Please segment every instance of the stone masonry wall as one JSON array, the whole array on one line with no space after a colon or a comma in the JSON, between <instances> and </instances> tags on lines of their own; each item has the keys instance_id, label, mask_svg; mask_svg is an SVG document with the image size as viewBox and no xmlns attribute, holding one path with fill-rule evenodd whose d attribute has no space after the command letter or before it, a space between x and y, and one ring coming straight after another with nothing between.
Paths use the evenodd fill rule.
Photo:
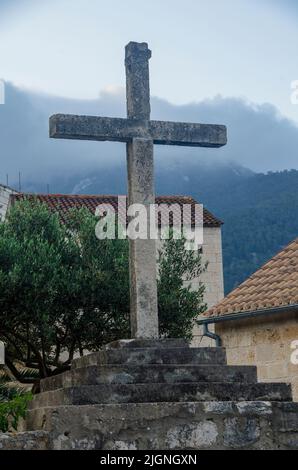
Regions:
<instances>
[{"instance_id":1,"label":"stone masonry wall","mask_svg":"<svg viewBox=\"0 0 298 470\"><path fill-rule=\"evenodd\" d=\"M0 221L4 221L6 216L7 208L8 208L9 200L10 195L16 192L10 188L2 185L0 185Z\"/></svg>"},{"instance_id":2,"label":"stone masonry wall","mask_svg":"<svg viewBox=\"0 0 298 470\"><path fill-rule=\"evenodd\" d=\"M292 385L293 397L295 401L298 401L298 365L291 363L291 357L293 350L291 347L292 342L298 340L298 312L290 314L285 312L284 314L270 316L257 319L243 320L216 324L216 333L220 335L223 341L223 346L226 348L228 364L233 365L256 365L258 369L258 380L264 382L290 382Z\"/></svg>"},{"instance_id":3,"label":"stone masonry wall","mask_svg":"<svg viewBox=\"0 0 298 470\"><path fill-rule=\"evenodd\" d=\"M205 273L202 275L201 280L205 286L205 301L209 309L223 299L224 295L223 270L222 251L221 228L213 227L204 227L203 236L203 250L202 259L204 264L208 260L208 267ZM211 347L215 346L214 341L202 336L202 327L195 327L194 332L193 346L207 347ZM198 289L199 279L195 279L191 284L193 289ZM157 245L157 250L159 250L162 242L158 240ZM212 325L209 330L212 331Z\"/></svg>"},{"instance_id":4,"label":"stone masonry wall","mask_svg":"<svg viewBox=\"0 0 298 470\"><path fill-rule=\"evenodd\" d=\"M7 450L49 450L49 440L47 432L39 431L33 431L31 432L7 433L0 433L0 451Z\"/></svg>"},{"instance_id":5,"label":"stone masonry wall","mask_svg":"<svg viewBox=\"0 0 298 470\"><path fill-rule=\"evenodd\" d=\"M208 228L204 227L204 232L203 253L202 257L204 262L208 261L208 267L201 280L204 284L206 288L205 293L205 301L209 309L215 305L223 299L224 295L223 267L222 252L222 247L221 228ZM195 346L206 347L215 346L215 342L205 337L202 339L202 327L196 327L194 331L194 336L193 345ZM192 285L194 289L197 287L198 281L194 281ZM212 326L208 329L213 330Z\"/></svg>"},{"instance_id":6,"label":"stone masonry wall","mask_svg":"<svg viewBox=\"0 0 298 470\"><path fill-rule=\"evenodd\" d=\"M265 450L298 449L298 403L259 402L216 402L155 403L81 406L62 406L55 408L38 409L29 415L28 424L33 420L34 425L45 428L44 437L48 431L48 448L55 450L163 450L167 449L172 450ZM20 438L16 434L15 441L21 447L22 441L25 449L31 448L34 441L34 433L23 433ZM36 440L36 449L42 449L39 436ZM27 435L30 445L23 439Z\"/></svg>"}]
</instances>

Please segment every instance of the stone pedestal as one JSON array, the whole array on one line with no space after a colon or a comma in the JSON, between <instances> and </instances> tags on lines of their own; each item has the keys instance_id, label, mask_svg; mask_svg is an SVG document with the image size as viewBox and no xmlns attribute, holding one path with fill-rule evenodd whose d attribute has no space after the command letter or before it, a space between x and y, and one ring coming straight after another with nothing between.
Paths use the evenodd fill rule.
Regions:
<instances>
[{"instance_id":1,"label":"stone pedestal","mask_svg":"<svg viewBox=\"0 0 298 470\"><path fill-rule=\"evenodd\" d=\"M267 384L257 383L256 367L250 366L227 366L224 348L190 348L184 340L136 340L113 342L98 352L75 360L70 371L41 381L41 393L32 401L26 423L27 431L39 430L47 433L50 449L103 449L107 450L144 449L154 450L169 449L263 449L298 448L298 404L292 403L290 386L286 384Z\"/></svg>"}]
</instances>

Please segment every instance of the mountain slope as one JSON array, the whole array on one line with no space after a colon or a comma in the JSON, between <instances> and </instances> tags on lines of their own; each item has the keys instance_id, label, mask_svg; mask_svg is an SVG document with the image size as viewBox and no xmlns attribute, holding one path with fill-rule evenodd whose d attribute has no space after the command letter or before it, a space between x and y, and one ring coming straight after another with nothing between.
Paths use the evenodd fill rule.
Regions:
<instances>
[{"instance_id":1,"label":"mountain slope","mask_svg":"<svg viewBox=\"0 0 298 470\"><path fill-rule=\"evenodd\" d=\"M158 165L156 173L156 192L160 195L168 195L173 194L190 195L203 204L218 217L224 221L223 232L223 246L225 287L226 293L238 285L288 243L298 236L298 171L294 170L264 174L257 174L245 168L235 164L223 164L211 165L206 163L191 161L186 162L182 159L170 167ZM100 172L72 177L67 179L57 178L51 183L50 192L54 192L86 194L126 194L126 171L124 162L118 166L104 169ZM42 191L46 189L35 183L26 188L27 190Z\"/></svg>"},{"instance_id":2,"label":"mountain slope","mask_svg":"<svg viewBox=\"0 0 298 470\"><path fill-rule=\"evenodd\" d=\"M225 221L223 229L223 244L225 289L227 293L238 285L287 244L298 236L298 170L264 174L256 174L249 178L230 186L223 187L211 194L206 194L204 200L206 205Z\"/></svg>"},{"instance_id":3,"label":"mountain slope","mask_svg":"<svg viewBox=\"0 0 298 470\"><path fill-rule=\"evenodd\" d=\"M206 167L197 171L193 168L188 171L188 176L184 184L185 194L189 194L201 202L218 217L224 221L223 232L223 247L225 290L226 294L237 286L286 245L298 236L298 170L271 172L267 174L256 174L242 167L231 164L214 168ZM171 179L161 185L163 190L170 193L173 188ZM177 184L175 187L181 189Z\"/></svg>"}]
</instances>

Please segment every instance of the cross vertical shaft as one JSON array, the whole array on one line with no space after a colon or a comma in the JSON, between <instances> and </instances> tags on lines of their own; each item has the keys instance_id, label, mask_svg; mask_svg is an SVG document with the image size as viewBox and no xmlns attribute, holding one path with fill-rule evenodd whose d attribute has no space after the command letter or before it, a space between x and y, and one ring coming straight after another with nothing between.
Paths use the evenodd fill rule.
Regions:
<instances>
[{"instance_id":1,"label":"cross vertical shaft","mask_svg":"<svg viewBox=\"0 0 298 470\"><path fill-rule=\"evenodd\" d=\"M157 266L156 257L156 240L150 240L149 231L149 213L151 204L155 204L153 150L153 145L177 145L181 146L218 148L227 144L227 131L226 126L220 125L178 122L150 121L149 61L151 54L147 44L131 42L126 47L126 57L127 119L92 116L86 116L59 114L50 117L50 138L121 142L127 143L128 198L129 206L138 204L142 206L140 210L147 212L147 239L134 239L129 236L130 250L130 287L131 309L131 330L133 338L153 339L158 338ZM133 217L136 215L132 209Z\"/></svg>"},{"instance_id":2,"label":"cross vertical shaft","mask_svg":"<svg viewBox=\"0 0 298 470\"><path fill-rule=\"evenodd\" d=\"M146 43L138 43L130 42L125 49L126 82L127 104L127 118L148 121L150 118L150 96L149 73L149 60L151 57L151 52Z\"/></svg>"},{"instance_id":3,"label":"cross vertical shaft","mask_svg":"<svg viewBox=\"0 0 298 470\"><path fill-rule=\"evenodd\" d=\"M129 43L126 47L126 61L127 112L128 118L139 122L144 130L144 138L133 138L127 145L128 200L128 205L141 204L147 209L147 220L149 221L150 204L155 204L153 149L153 140L150 134L146 135L146 129L148 129L150 116L149 60L151 56L151 52L146 44ZM130 309L132 338L158 338L157 270L156 257L156 241L149 239L149 224L147 225L148 236L146 240L129 240L130 246L130 296L131 302Z\"/></svg>"}]
</instances>

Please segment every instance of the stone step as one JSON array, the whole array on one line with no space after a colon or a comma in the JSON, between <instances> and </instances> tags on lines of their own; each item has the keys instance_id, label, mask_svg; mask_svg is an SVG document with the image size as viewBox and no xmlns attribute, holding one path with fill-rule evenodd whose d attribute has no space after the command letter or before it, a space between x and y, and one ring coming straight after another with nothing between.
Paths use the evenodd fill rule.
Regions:
<instances>
[{"instance_id":1,"label":"stone step","mask_svg":"<svg viewBox=\"0 0 298 470\"><path fill-rule=\"evenodd\" d=\"M173 364L204 365L202 364L215 365L226 364L226 353L224 348L186 348L142 348L104 349L98 352L87 355L74 360L72 363L72 368L79 368L96 365L119 364L134 364L138 365L151 364Z\"/></svg>"},{"instance_id":2,"label":"stone step","mask_svg":"<svg viewBox=\"0 0 298 470\"><path fill-rule=\"evenodd\" d=\"M211 366L207 365L158 365L154 364L152 365L138 366L134 365L104 366L92 366L74 369L63 374L45 379L41 381L41 392L80 385L117 384L166 383L166 384L200 382L222 382L257 383L257 369L253 366L228 366L224 365L220 366L216 365Z\"/></svg>"},{"instance_id":3,"label":"stone step","mask_svg":"<svg viewBox=\"0 0 298 470\"><path fill-rule=\"evenodd\" d=\"M187 340L177 338L179 339L139 339L119 340L115 341L104 346L104 350L113 349L119 349L154 348L186 348L190 346Z\"/></svg>"},{"instance_id":4,"label":"stone step","mask_svg":"<svg viewBox=\"0 0 298 470\"><path fill-rule=\"evenodd\" d=\"M233 400L242 401L292 401L291 386L287 384L273 383L260 383L254 384L232 383L203 383L191 383L169 384L160 383L152 384L111 384L91 385L65 388L52 391L44 392L36 396L30 404L30 409L50 406L69 405L76 405L126 403L182 402L211 401L229 401Z\"/></svg>"},{"instance_id":5,"label":"stone step","mask_svg":"<svg viewBox=\"0 0 298 470\"><path fill-rule=\"evenodd\" d=\"M29 411L26 424L27 431L36 429L48 432L52 450L59 450L87 449L92 450L195 450L207 450L248 449L253 450L298 449L298 403L243 402L214 402L164 403L154 403L107 405L66 406L42 408Z\"/></svg>"}]
</instances>

